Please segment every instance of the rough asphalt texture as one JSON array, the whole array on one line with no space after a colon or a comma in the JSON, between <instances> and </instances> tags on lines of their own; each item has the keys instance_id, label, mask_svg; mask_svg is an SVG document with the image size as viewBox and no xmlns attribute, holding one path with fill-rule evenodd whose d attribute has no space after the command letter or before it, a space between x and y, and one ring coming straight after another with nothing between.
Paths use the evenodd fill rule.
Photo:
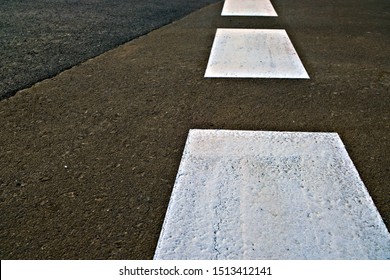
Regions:
<instances>
[{"instance_id":1,"label":"rough asphalt texture","mask_svg":"<svg viewBox=\"0 0 390 280\"><path fill-rule=\"evenodd\" d=\"M390 60L390 9L388 0L346 1L329 0L315 3L311 0L293 1L273 0L279 18L244 18L220 17L222 3L211 5L181 20L157 30L55 76L0 102L0 214L0 259L152 259L188 132L192 128L200 128L287 131L330 131L339 133L346 147L386 224L390 226L390 126ZM285 28L312 79L308 80L262 79L207 79L203 77L214 36L217 27L234 28Z\"/></svg>"},{"instance_id":2,"label":"rough asphalt texture","mask_svg":"<svg viewBox=\"0 0 390 280\"><path fill-rule=\"evenodd\" d=\"M13 95L19 90L28 87L41 80L51 77L68 68L146 33L180 18L194 10L219 0L167 0L161 1L151 0L14 0L1 0L0 5L0 100Z\"/></svg>"}]
</instances>

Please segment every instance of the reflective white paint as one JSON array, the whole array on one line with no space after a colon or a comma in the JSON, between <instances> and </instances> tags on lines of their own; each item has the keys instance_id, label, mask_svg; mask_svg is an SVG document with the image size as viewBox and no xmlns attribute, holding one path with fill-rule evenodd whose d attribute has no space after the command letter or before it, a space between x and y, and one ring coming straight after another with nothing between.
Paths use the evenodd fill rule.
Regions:
<instances>
[{"instance_id":1,"label":"reflective white paint","mask_svg":"<svg viewBox=\"0 0 390 280\"><path fill-rule=\"evenodd\" d=\"M221 15L224 16L273 16L271 17L277 16L277 14L274 9L274 8L269 0L225 0L223 8Z\"/></svg>"},{"instance_id":2,"label":"reflective white paint","mask_svg":"<svg viewBox=\"0 0 390 280\"><path fill-rule=\"evenodd\" d=\"M309 77L290 40L285 30L249 29L217 29L209 60L205 74L205 77L251 78L299 78L308 79Z\"/></svg>"},{"instance_id":3,"label":"reflective white paint","mask_svg":"<svg viewBox=\"0 0 390 280\"><path fill-rule=\"evenodd\" d=\"M390 259L390 236L373 202L347 153L341 140L336 133L269 132L212 130L190 130L155 255L155 259Z\"/></svg>"}]
</instances>

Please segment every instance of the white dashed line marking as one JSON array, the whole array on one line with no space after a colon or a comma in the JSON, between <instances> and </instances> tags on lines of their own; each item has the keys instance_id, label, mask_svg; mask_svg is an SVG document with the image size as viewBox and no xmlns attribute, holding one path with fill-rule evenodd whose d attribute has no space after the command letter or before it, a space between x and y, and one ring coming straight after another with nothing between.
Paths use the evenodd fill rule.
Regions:
<instances>
[{"instance_id":1,"label":"white dashed line marking","mask_svg":"<svg viewBox=\"0 0 390 280\"><path fill-rule=\"evenodd\" d=\"M190 130L155 255L155 259L383 259L390 258L390 236L364 185L347 153L341 140L336 133L267 132L212 130Z\"/></svg>"},{"instance_id":2,"label":"white dashed line marking","mask_svg":"<svg viewBox=\"0 0 390 280\"><path fill-rule=\"evenodd\" d=\"M277 14L274 9L274 8L269 0L239 0L241 1L233 0L225 0L223 8L221 15L224 16L269 16L273 17L277 16Z\"/></svg>"},{"instance_id":3,"label":"white dashed line marking","mask_svg":"<svg viewBox=\"0 0 390 280\"><path fill-rule=\"evenodd\" d=\"M204 77L215 78L297 78L308 79L309 77L285 30L253 29L217 29L206 71Z\"/></svg>"}]
</instances>

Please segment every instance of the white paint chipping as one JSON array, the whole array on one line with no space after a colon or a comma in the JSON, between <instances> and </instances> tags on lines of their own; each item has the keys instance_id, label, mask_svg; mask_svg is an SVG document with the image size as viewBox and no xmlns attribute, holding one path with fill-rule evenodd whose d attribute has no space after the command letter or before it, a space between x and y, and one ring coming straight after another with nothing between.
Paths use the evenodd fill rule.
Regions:
<instances>
[{"instance_id":1,"label":"white paint chipping","mask_svg":"<svg viewBox=\"0 0 390 280\"><path fill-rule=\"evenodd\" d=\"M278 15L277 14L274 9L274 8L269 0L225 0L223 8L221 15L224 16L269 16L273 17Z\"/></svg>"},{"instance_id":2,"label":"white paint chipping","mask_svg":"<svg viewBox=\"0 0 390 280\"><path fill-rule=\"evenodd\" d=\"M206 71L204 77L217 78L296 78L308 79L309 77L285 30L253 29L217 29Z\"/></svg>"},{"instance_id":3,"label":"white paint chipping","mask_svg":"<svg viewBox=\"0 0 390 280\"><path fill-rule=\"evenodd\" d=\"M189 134L154 258L159 259L390 259L390 236L373 202L346 151L341 140L336 133L269 132L213 130L191 130Z\"/></svg>"}]
</instances>

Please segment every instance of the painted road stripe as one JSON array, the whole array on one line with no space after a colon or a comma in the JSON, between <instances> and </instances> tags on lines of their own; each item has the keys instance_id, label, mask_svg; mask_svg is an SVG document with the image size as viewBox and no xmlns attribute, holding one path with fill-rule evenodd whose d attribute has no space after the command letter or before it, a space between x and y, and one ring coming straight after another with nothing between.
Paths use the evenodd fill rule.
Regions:
<instances>
[{"instance_id":1,"label":"painted road stripe","mask_svg":"<svg viewBox=\"0 0 390 280\"><path fill-rule=\"evenodd\" d=\"M309 79L309 77L285 30L251 29L217 29L206 71L204 77L225 78L298 78Z\"/></svg>"},{"instance_id":2,"label":"painted road stripe","mask_svg":"<svg viewBox=\"0 0 390 280\"><path fill-rule=\"evenodd\" d=\"M155 255L155 259L390 259L390 236L372 200L360 178L337 133L264 132L212 130L190 130Z\"/></svg>"},{"instance_id":3,"label":"painted road stripe","mask_svg":"<svg viewBox=\"0 0 390 280\"><path fill-rule=\"evenodd\" d=\"M223 8L221 15L224 16L269 16L273 17L278 15L274 9L274 8L269 0L239 0L241 1L233 0L225 0Z\"/></svg>"}]
</instances>

